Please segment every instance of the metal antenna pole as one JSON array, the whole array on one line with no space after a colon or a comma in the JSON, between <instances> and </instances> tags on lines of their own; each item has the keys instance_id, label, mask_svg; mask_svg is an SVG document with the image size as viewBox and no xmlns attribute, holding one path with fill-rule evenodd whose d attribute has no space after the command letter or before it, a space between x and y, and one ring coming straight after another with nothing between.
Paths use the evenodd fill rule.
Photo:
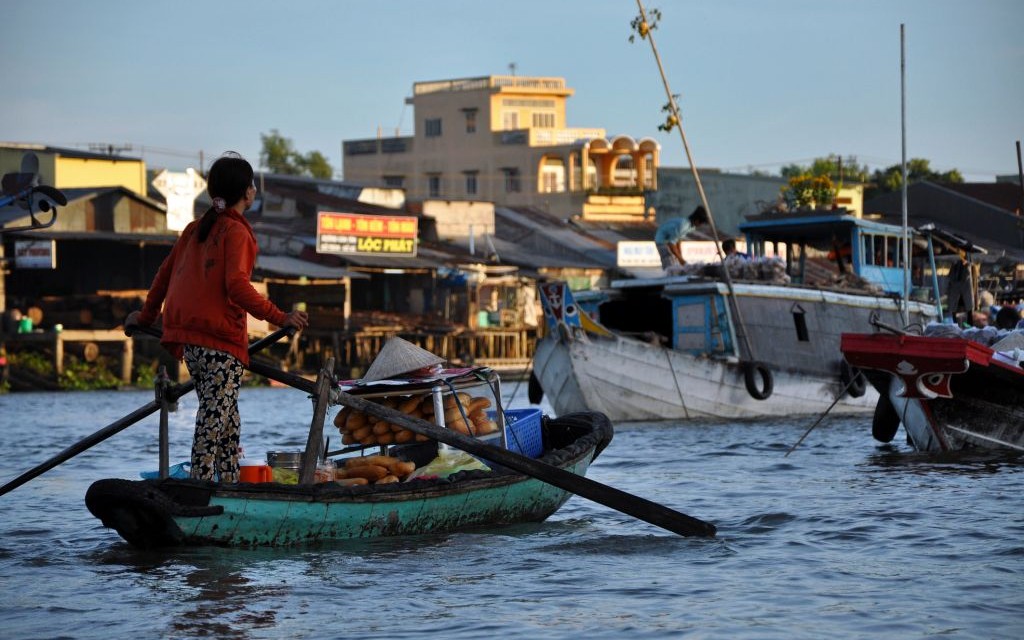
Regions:
<instances>
[{"instance_id":1,"label":"metal antenna pole","mask_svg":"<svg viewBox=\"0 0 1024 640\"><path fill-rule=\"evenodd\" d=\"M904 326L909 324L910 261L910 247L908 227L908 212L907 183L908 179L906 153L906 94L905 71L905 45L904 24L900 24L900 59L901 91L901 159L902 181L901 193L903 261L904 270L903 279L903 291L901 309L901 314Z\"/></svg>"}]
</instances>

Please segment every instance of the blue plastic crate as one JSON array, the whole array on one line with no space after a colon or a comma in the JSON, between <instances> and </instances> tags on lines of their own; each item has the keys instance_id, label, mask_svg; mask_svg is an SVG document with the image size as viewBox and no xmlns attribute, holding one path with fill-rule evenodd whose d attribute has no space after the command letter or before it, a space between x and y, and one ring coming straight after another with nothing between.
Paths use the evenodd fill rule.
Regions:
<instances>
[{"instance_id":1,"label":"blue plastic crate","mask_svg":"<svg viewBox=\"0 0 1024 640\"><path fill-rule=\"evenodd\" d=\"M541 456L544 450L541 425L541 409L529 408L531 409L514 409L505 411L506 441L506 446L508 450L533 458L537 458ZM491 420L496 420L496 412L489 410L488 415Z\"/></svg>"}]
</instances>

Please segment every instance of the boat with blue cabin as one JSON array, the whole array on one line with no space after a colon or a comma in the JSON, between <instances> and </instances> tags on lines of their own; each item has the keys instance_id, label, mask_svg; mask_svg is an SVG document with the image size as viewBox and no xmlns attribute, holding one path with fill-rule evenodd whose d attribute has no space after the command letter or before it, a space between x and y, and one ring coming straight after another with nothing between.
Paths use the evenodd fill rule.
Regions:
<instances>
[{"instance_id":1,"label":"boat with blue cabin","mask_svg":"<svg viewBox=\"0 0 1024 640\"><path fill-rule=\"evenodd\" d=\"M873 316L893 325L925 324L937 316L931 288L917 286L902 318L903 228L854 216L839 210L754 215L741 225L749 257L728 257L720 264L684 265L682 274L654 278L617 280L599 291L571 291L565 282L548 282L539 286L548 332L537 344L532 374L558 415L579 411L600 411L616 422L712 418L735 419L822 413L860 413L873 411L878 397L861 373L844 361L840 348L840 334L862 329ZM916 283L924 283L928 259L917 248L912 252ZM729 269L730 279L723 278L722 267Z\"/></svg>"}]
</instances>

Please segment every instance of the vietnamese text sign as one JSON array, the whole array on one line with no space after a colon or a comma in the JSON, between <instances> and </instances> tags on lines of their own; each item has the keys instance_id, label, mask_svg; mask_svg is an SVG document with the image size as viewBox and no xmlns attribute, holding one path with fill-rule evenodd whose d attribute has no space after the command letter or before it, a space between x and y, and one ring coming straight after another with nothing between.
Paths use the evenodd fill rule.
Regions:
<instances>
[{"instance_id":1,"label":"vietnamese text sign","mask_svg":"<svg viewBox=\"0 0 1024 640\"><path fill-rule=\"evenodd\" d=\"M54 240L40 240L22 241L15 241L15 268L56 269L56 249Z\"/></svg>"},{"instance_id":2,"label":"vietnamese text sign","mask_svg":"<svg viewBox=\"0 0 1024 640\"><path fill-rule=\"evenodd\" d=\"M370 254L411 257L416 255L416 243L418 232L418 219L414 216L369 215L349 213L321 212L318 214L317 235L317 252L336 254Z\"/></svg>"},{"instance_id":3,"label":"vietnamese text sign","mask_svg":"<svg viewBox=\"0 0 1024 640\"><path fill-rule=\"evenodd\" d=\"M661 267L661 259L655 242L651 241L619 241L617 244L617 266L622 267Z\"/></svg>"}]
</instances>

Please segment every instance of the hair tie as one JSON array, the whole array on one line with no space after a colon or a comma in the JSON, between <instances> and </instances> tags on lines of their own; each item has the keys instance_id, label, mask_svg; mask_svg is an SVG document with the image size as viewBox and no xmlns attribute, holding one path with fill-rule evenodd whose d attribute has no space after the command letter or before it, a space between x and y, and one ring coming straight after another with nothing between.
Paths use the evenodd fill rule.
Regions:
<instances>
[{"instance_id":1,"label":"hair tie","mask_svg":"<svg viewBox=\"0 0 1024 640\"><path fill-rule=\"evenodd\" d=\"M223 198L215 197L212 202L214 209L218 212L222 212L226 207L226 202Z\"/></svg>"}]
</instances>

